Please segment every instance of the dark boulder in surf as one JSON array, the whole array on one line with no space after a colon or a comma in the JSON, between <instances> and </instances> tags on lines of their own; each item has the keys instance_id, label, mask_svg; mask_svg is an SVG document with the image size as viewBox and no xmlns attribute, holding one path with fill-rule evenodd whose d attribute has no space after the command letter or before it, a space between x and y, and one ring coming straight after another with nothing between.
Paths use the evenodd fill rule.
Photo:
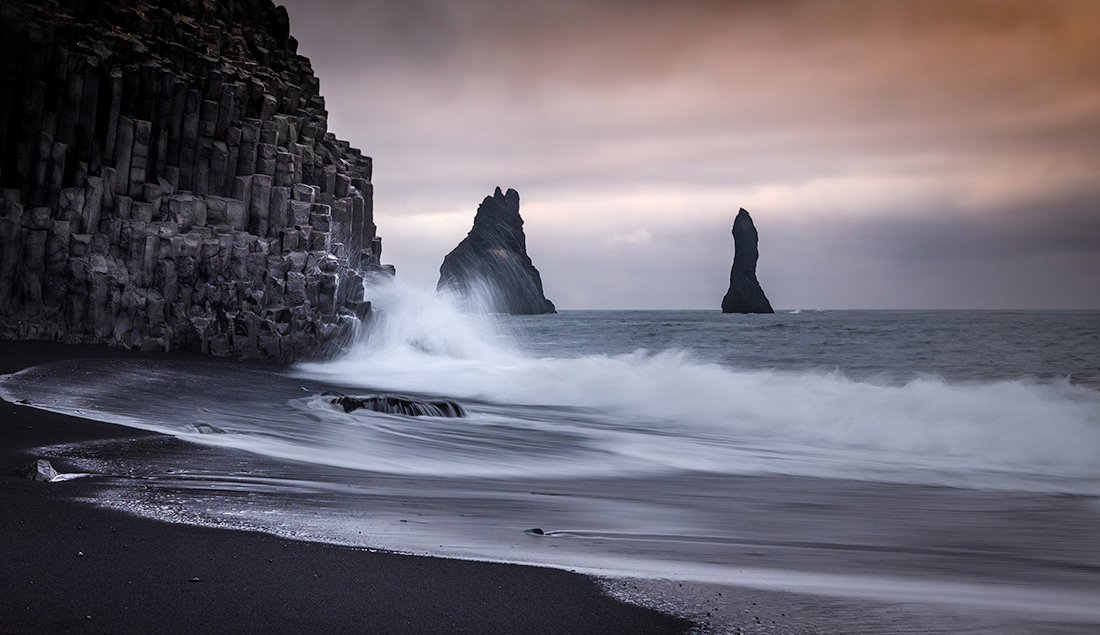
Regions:
<instances>
[{"instance_id":1,"label":"dark boulder in surf","mask_svg":"<svg viewBox=\"0 0 1100 635\"><path fill-rule=\"evenodd\" d=\"M329 131L329 115L310 61L298 53L286 9L269 0L4 0L0 5L0 338L111 345L148 353L171 350L285 362L332 357L351 343L370 310L364 302L365 280L393 275L393 268L380 262L382 244L373 217L372 159Z\"/></svg>"},{"instance_id":2,"label":"dark boulder in surf","mask_svg":"<svg viewBox=\"0 0 1100 635\"><path fill-rule=\"evenodd\" d=\"M456 418L466 417L466 410L456 402L448 400L435 400L427 401L392 395L370 395L361 397L347 396L334 391L327 391L322 396L328 397L330 403L340 406L346 414L357 410L364 409L387 414L399 414L409 416L422 416Z\"/></svg>"},{"instance_id":3,"label":"dark boulder in surf","mask_svg":"<svg viewBox=\"0 0 1100 635\"><path fill-rule=\"evenodd\" d=\"M192 425L199 434L226 434L225 430L215 426L205 423L197 423Z\"/></svg>"},{"instance_id":4,"label":"dark boulder in surf","mask_svg":"<svg viewBox=\"0 0 1100 635\"><path fill-rule=\"evenodd\" d=\"M477 210L471 231L442 262L437 290L450 289L468 298L480 298L491 312L519 315L556 313L554 304L545 298L540 275L527 253L522 219L519 213L519 194L512 188L503 194L498 186L493 195L485 198Z\"/></svg>"},{"instance_id":5,"label":"dark boulder in surf","mask_svg":"<svg viewBox=\"0 0 1100 635\"><path fill-rule=\"evenodd\" d=\"M731 272L729 289L722 301L722 313L775 313L756 278L756 268L758 257L758 233L748 212L742 208L738 213L732 228L735 248L734 261Z\"/></svg>"}]
</instances>

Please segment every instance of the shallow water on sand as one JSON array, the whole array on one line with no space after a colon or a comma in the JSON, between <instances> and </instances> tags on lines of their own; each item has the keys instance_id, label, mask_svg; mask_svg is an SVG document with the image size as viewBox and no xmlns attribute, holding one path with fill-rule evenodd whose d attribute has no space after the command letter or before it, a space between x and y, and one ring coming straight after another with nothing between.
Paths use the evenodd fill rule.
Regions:
<instances>
[{"instance_id":1,"label":"shallow water on sand","mask_svg":"<svg viewBox=\"0 0 1100 635\"><path fill-rule=\"evenodd\" d=\"M735 586L921 607L915 619L953 612L1005 615L996 624L1039 624L1034 631L1093 632L1100 617L1100 320L1100 313L926 312L790 312L767 316L731 316L713 312L569 312L552 316L514 317L464 314L436 295L394 286L372 291L379 315L359 347L341 360L286 369L224 362L84 361L36 367L0 380L4 397L52 410L169 433L201 447L166 439L51 449L103 475L100 503L185 522L257 528L289 536L426 554L551 565L609 575ZM395 394L455 399L468 411L468 418L412 417L341 409L321 395L331 389L350 395Z\"/></svg>"}]
</instances>

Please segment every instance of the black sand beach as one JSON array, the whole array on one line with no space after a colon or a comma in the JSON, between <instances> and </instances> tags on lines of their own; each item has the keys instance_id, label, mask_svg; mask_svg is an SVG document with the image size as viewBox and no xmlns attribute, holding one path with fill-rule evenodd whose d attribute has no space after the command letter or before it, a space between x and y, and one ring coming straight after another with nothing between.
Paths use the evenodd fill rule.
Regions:
<instances>
[{"instance_id":1,"label":"black sand beach","mask_svg":"<svg viewBox=\"0 0 1100 635\"><path fill-rule=\"evenodd\" d=\"M73 501L97 488L96 477L56 483L30 482L17 471L35 457L34 448L55 444L147 436L151 433L51 413L0 401L0 599L0 633L110 632L119 633L373 632L378 633L682 633L691 626L684 621L611 599L588 577L559 570L400 555L288 540L265 534L164 523ZM37 364L79 357L122 358L136 353L101 347L0 341L0 375ZM73 471L60 462L57 471Z\"/></svg>"}]
</instances>

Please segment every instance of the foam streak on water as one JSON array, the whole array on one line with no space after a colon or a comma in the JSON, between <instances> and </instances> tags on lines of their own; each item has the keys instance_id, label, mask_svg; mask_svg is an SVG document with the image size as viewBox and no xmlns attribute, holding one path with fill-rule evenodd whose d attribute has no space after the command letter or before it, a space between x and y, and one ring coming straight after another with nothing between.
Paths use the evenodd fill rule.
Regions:
<instances>
[{"instance_id":1,"label":"foam streak on water","mask_svg":"<svg viewBox=\"0 0 1100 635\"><path fill-rule=\"evenodd\" d=\"M364 340L340 361L284 369L209 362L85 361L32 368L0 380L4 399L161 432L211 446L247 450L257 458L231 469L199 458L137 449L57 450L118 478L100 502L159 516L168 508L190 522L235 523L299 537L444 555L586 568L595 571L739 584L750 578L818 594L821 580L857 575L833 589L861 589L867 579L894 579L926 589L914 597L942 597L936 582L968 585L976 606L1024 605L995 591L1005 580L1040 597L1066 597L1061 613L1075 620L1100 620L1090 606L1100 585L1100 503L1100 338L1096 314L805 312L760 316L725 316L715 312L579 312L518 318L463 312L453 299L393 283L369 291L377 312ZM385 394L458 400L469 415L464 418L411 417L360 410L348 413L321 396L328 389L351 395ZM129 485L134 470L147 470L139 488ZM543 537L522 533L537 525Z\"/></svg>"},{"instance_id":2,"label":"foam streak on water","mask_svg":"<svg viewBox=\"0 0 1100 635\"><path fill-rule=\"evenodd\" d=\"M701 470L722 473L775 472L933 483L965 482L990 487L1051 487L1090 491L1100 480L1100 392L1060 377L1038 380L1027 377L989 381L951 382L937 376L917 375L901 382L855 381L839 370L747 370L701 359L690 350L635 351L621 354L585 354L583 347L569 347L567 329L558 334L563 354L554 356L523 351L522 333L500 334L509 325L488 317L460 313L435 297L394 286L378 302L383 312L370 338L342 361L301 366L297 375L372 390L408 391L477 400L518 415L506 424L565 435L605 454L596 466L581 459L561 471L585 474L592 470ZM450 458L442 456L437 469L445 473Z\"/></svg>"}]
</instances>

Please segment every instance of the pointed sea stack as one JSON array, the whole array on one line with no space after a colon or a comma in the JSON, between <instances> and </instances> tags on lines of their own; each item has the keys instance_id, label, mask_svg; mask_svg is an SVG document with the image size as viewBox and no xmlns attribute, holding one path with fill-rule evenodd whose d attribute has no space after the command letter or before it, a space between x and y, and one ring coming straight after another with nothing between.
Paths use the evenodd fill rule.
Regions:
<instances>
[{"instance_id":1,"label":"pointed sea stack","mask_svg":"<svg viewBox=\"0 0 1100 635\"><path fill-rule=\"evenodd\" d=\"M730 280L730 287L722 302L722 313L774 313L756 277L756 266L758 258L758 234L748 212L741 208L735 220L732 231L734 237L735 253Z\"/></svg>"},{"instance_id":2,"label":"pointed sea stack","mask_svg":"<svg viewBox=\"0 0 1100 635\"><path fill-rule=\"evenodd\" d=\"M540 276L527 254L522 220L519 214L519 194L511 188L503 194L498 186L493 195L485 198L478 208L471 231L443 261L436 290L451 289L468 297L481 296L490 311L517 315L555 313L555 307L544 295Z\"/></svg>"}]
</instances>

